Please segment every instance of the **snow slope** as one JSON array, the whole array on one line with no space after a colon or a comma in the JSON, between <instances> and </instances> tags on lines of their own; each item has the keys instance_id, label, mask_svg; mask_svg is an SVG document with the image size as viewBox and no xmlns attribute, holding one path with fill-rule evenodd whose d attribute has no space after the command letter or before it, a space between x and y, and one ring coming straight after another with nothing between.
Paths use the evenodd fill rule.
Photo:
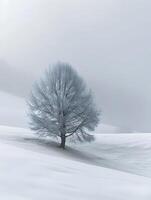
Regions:
<instances>
[{"instance_id":1,"label":"snow slope","mask_svg":"<svg viewBox=\"0 0 151 200\"><path fill-rule=\"evenodd\" d=\"M0 130L0 197L4 200L39 200L43 199L64 200L122 200L151 200L151 179L143 176L134 175L131 170L131 173L121 172L126 170L120 166L125 165L125 156L129 161L125 168L130 169L133 164L133 170L139 172L138 165L142 166L142 172L146 170L141 162L145 164L148 159L148 165L151 165L149 157L151 157L151 135L128 135L116 135L96 135L96 142L90 144L86 144L78 146L74 145L74 149L69 147L64 151L58 148L54 142L50 142L48 139L41 141L28 130L1 126ZM142 155L147 155L143 157L136 156L136 149L141 148ZM112 169L110 168L115 168L115 163L118 165L119 160L119 170ZM109 163L114 166L107 166L111 169L105 167ZM128 151L129 148L132 151Z\"/></svg>"},{"instance_id":2,"label":"snow slope","mask_svg":"<svg viewBox=\"0 0 151 200\"><path fill-rule=\"evenodd\" d=\"M104 124L100 123L97 127L96 126L95 133L101 134L99 133L119 133L120 132L120 128L118 128L118 127L106 124Z\"/></svg>"},{"instance_id":3,"label":"snow slope","mask_svg":"<svg viewBox=\"0 0 151 200\"><path fill-rule=\"evenodd\" d=\"M20 98L4 92L0 92L0 124L3 125L14 126L25 127L27 126L26 111L26 104L24 99Z\"/></svg>"},{"instance_id":4,"label":"snow slope","mask_svg":"<svg viewBox=\"0 0 151 200\"><path fill-rule=\"evenodd\" d=\"M111 168L144 176L149 177L151 178L151 134L149 133L133 133L129 134L104 134L96 135L96 141L93 143L89 144L85 144L81 146L80 150L85 153L89 153L89 157L93 158L93 159L97 165L100 165Z\"/></svg>"}]
</instances>

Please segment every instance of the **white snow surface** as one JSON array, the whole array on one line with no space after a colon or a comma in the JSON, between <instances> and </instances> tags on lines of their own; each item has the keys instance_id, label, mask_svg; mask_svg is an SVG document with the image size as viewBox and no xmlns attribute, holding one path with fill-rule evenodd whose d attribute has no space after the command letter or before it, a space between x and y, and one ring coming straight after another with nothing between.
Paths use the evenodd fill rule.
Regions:
<instances>
[{"instance_id":1,"label":"white snow surface","mask_svg":"<svg viewBox=\"0 0 151 200\"><path fill-rule=\"evenodd\" d=\"M8 93L0 91L0 124L10 126L16 126L27 127L26 110L26 103L24 99L19 97L14 96Z\"/></svg>"},{"instance_id":2,"label":"white snow surface","mask_svg":"<svg viewBox=\"0 0 151 200\"><path fill-rule=\"evenodd\" d=\"M96 141L92 143L80 145L68 145L66 150L61 150L54 141L50 141L49 139L41 139L34 135L30 130L26 129L12 127L0 126L0 199L5 200L73 200L151 200L151 134L112 134L96 135Z\"/></svg>"},{"instance_id":3,"label":"white snow surface","mask_svg":"<svg viewBox=\"0 0 151 200\"><path fill-rule=\"evenodd\" d=\"M118 127L106 124L104 124L100 123L96 128L95 131L95 133L99 133L97 134L104 133L102 134L107 133L119 133L120 132L120 128L118 128Z\"/></svg>"}]
</instances>

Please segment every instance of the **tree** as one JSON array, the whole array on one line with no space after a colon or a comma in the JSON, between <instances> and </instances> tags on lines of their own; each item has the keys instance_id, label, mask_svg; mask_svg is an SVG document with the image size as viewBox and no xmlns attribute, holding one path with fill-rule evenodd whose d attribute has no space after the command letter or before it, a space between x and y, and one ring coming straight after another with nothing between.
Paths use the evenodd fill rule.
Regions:
<instances>
[{"instance_id":1,"label":"tree","mask_svg":"<svg viewBox=\"0 0 151 200\"><path fill-rule=\"evenodd\" d=\"M88 134L87 131L94 130L97 125L99 121L99 114L93 101L91 92L87 88L83 80L79 77L77 73L69 64L63 63L57 63L53 68L49 68L42 79L34 85L28 104L30 109L29 108L30 123L31 129L41 136L50 136L60 138L61 142L60 147L65 148L66 140L69 136L71 140L76 141L90 141L94 139L92 135Z\"/></svg>"}]
</instances>

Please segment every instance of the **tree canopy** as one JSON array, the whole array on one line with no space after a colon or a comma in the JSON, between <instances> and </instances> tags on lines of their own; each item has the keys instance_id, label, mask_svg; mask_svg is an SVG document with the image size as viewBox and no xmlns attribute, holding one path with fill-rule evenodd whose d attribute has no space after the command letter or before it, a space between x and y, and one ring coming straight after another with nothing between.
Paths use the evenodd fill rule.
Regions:
<instances>
[{"instance_id":1,"label":"tree canopy","mask_svg":"<svg viewBox=\"0 0 151 200\"><path fill-rule=\"evenodd\" d=\"M54 68L49 67L45 73L43 78L39 81L35 83L29 100L29 104L30 112L29 111L30 119L30 126L32 130L36 131L37 134L44 136L48 136L57 137L61 139L61 147L65 149L65 143L67 138L70 137L71 140L76 141L89 141L93 140L93 136L87 132L94 130L97 125L99 121L99 117L100 113L97 109L94 103L93 98L91 91L87 88L85 83L83 80L71 66L71 65L64 63L58 63L52 67Z\"/></svg>"}]
</instances>

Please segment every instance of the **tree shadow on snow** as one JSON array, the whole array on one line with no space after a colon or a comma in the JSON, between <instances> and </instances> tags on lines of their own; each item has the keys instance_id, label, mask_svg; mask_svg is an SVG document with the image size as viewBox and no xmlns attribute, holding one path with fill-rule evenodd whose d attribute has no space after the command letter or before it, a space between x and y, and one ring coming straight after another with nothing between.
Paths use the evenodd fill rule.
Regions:
<instances>
[{"instance_id":1,"label":"tree shadow on snow","mask_svg":"<svg viewBox=\"0 0 151 200\"><path fill-rule=\"evenodd\" d=\"M79 147L75 145L74 144L74 148L71 147L67 145L66 148L67 149L61 149L59 146L58 142L46 139L40 138L32 138L26 137L28 138L22 138L18 139L20 143L21 141L26 147L27 148L33 150L37 152L44 153L50 155L50 154L55 156L57 155L66 158L70 158L70 159L82 162L99 166L104 166L105 159L102 158L93 154L87 152L83 152L82 150L75 149ZM34 143L34 147L33 145Z\"/></svg>"}]
</instances>

